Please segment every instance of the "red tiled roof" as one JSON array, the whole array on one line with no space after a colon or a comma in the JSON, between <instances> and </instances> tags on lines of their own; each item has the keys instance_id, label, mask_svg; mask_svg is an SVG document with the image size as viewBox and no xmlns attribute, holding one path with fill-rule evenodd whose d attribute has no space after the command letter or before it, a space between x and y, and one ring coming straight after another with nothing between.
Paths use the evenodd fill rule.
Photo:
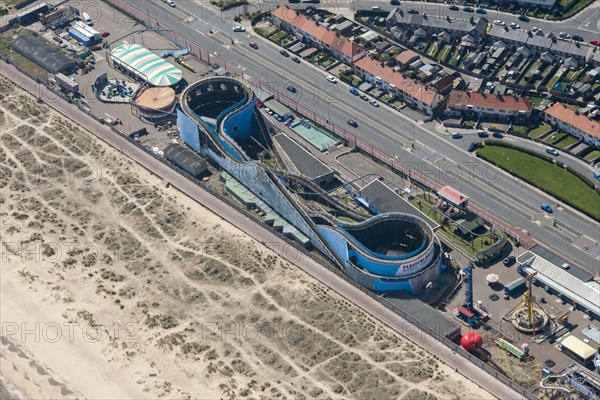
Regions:
<instances>
[{"instance_id":1,"label":"red tiled roof","mask_svg":"<svg viewBox=\"0 0 600 400\"><path fill-rule=\"evenodd\" d=\"M331 48L332 48L345 55L346 55L352 59L357 55L366 50L361 46L349 40L344 37L340 36L335 38L332 44L330 44Z\"/></svg>"},{"instance_id":2,"label":"red tiled roof","mask_svg":"<svg viewBox=\"0 0 600 400\"><path fill-rule=\"evenodd\" d=\"M590 119L584 115L579 115L573 110L557 102L547 109L546 108L545 113L588 134L595 137L600 138L600 123Z\"/></svg>"},{"instance_id":3,"label":"red tiled roof","mask_svg":"<svg viewBox=\"0 0 600 400\"><path fill-rule=\"evenodd\" d=\"M470 92L453 90L450 95L448 102L448 106L451 107L458 105L466 106L471 105L475 107L499 109L506 110L531 112L533 108L533 104L529 101L519 97L494 95L492 94L486 94L479 92Z\"/></svg>"},{"instance_id":4,"label":"red tiled roof","mask_svg":"<svg viewBox=\"0 0 600 400\"><path fill-rule=\"evenodd\" d=\"M409 62L415 58L415 57L419 57L419 54L411 50L405 50L399 54L395 57L396 61L403 65Z\"/></svg>"},{"instance_id":5,"label":"red tiled roof","mask_svg":"<svg viewBox=\"0 0 600 400\"><path fill-rule=\"evenodd\" d=\"M288 23L294 25L300 21L304 22L304 20L308 19L305 15L299 14L294 10L284 6L281 6L271 12L271 14Z\"/></svg>"},{"instance_id":6,"label":"red tiled roof","mask_svg":"<svg viewBox=\"0 0 600 400\"><path fill-rule=\"evenodd\" d=\"M364 57L355 62L355 65L365 71L375 76L379 77L384 81L393 85L401 91L404 92L428 105L432 105L437 92L431 89L427 89L425 85L410 78L404 78L400 72L396 72L391 68L387 66L382 66L380 62L369 57Z\"/></svg>"},{"instance_id":7,"label":"red tiled roof","mask_svg":"<svg viewBox=\"0 0 600 400\"><path fill-rule=\"evenodd\" d=\"M446 186L438 191L438 195L448 200L454 204L459 205L468 200L470 198L450 186Z\"/></svg>"}]
</instances>

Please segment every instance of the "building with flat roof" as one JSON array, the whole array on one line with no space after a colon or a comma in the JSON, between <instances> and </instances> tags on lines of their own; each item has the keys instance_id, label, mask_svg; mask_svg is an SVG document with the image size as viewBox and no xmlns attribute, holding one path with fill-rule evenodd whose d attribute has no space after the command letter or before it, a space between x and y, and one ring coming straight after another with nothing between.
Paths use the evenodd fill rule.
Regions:
<instances>
[{"instance_id":1,"label":"building with flat roof","mask_svg":"<svg viewBox=\"0 0 600 400\"><path fill-rule=\"evenodd\" d=\"M12 41L11 48L35 63L47 71L52 74L63 73L68 73L76 68L77 62L46 42L42 38L32 35L23 35Z\"/></svg>"},{"instance_id":2,"label":"building with flat roof","mask_svg":"<svg viewBox=\"0 0 600 400\"><path fill-rule=\"evenodd\" d=\"M430 329L443 336L451 340L459 337L461 333L461 327L453 320L428 304L418 299L412 298L398 298L389 296L385 296L386 301L391 303L402 311L412 316L417 319Z\"/></svg>"},{"instance_id":3,"label":"building with flat roof","mask_svg":"<svg viewBox=\"0 0 600 400\"><path fill-rule=\"evenodd\" d=\"M140 45L128 43L118 46L111 51L108 56L114 67L122 69L153 86L172 86L177 84L181 81L183 74L181 70L162 58Z\"/></svg>"},{"instance_id":4,"label":"building with flat roof","mask_svg":"<svg viewBox=\"0 0 600 400\"><path fill-rule=\"evenodd\" d=\"M317 158L299 144L284 133L280 133L273 137L274 142L278 145L287 159L286 165L286 169L294 171L318 185L324 185L330 182L334 179L334 173L332 169Z\"/></svg>"},{"instance_id":5,"label":"building with flat roof","mask_svg":"<svg viewBox=\"0 0 600 400\"><path fill-rule=\"evenodd\" d=\"M207 171L208 165L206 161L195 152L177 143L170 143L164 150L164 154L166 159L172 162L194 177L198 177Z\"/></svg>"}]
</instances>

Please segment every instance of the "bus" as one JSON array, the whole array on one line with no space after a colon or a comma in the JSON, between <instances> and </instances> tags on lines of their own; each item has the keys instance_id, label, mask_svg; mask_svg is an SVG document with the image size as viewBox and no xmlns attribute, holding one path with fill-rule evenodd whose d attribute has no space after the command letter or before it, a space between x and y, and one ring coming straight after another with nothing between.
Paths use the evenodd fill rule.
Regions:
<instances>
[{"instance_id":1,"label":"bus","mask_svg":"<svg viewBox=\"0 0 600 400\"><path fill-rule=\"evenodd\" d=\"M597 353L596 349L576 337L571 334L566 334L557 339L557 348L587 367L591 366L594 358Z\"/></svg>"}]
</instances>

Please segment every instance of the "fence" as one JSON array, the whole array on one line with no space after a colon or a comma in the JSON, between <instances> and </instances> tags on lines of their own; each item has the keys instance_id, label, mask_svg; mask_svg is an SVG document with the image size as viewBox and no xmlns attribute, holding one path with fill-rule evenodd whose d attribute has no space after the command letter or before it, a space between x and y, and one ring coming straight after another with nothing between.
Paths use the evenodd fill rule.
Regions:
<instances>
[{"instance_id":1,"label":"fence","mask_svg":"<svg viewBox=\"0 0 600 400\"><path fill-rule=\"evenodd\" d=\"M527 399L538 399L534 395L474 356L465 351L460 346L446 338L443 334L431 328L375 293L367 289L349 277L341 270L334 266L326 257L315 251L311 252L304 248L297 242L290 239L272 227L265 224L246 209L232 202L194 177L170 162L157 156L151 151L112 125L111 128L114 132L149 155L201 187L227 205L236 210L280 239L297 250L301 254L317 262L325 267L338 277L361 291L422 331L434 338L496 378ZM237 68L229 66L226 62L176 33L162 31L161 34L181 46L190 48L203 61L218 64L239 77L257 84L262 88L278 94L280 99L292 106L294 110L308 117L312 116L315 122L324 126L331 126L334 133L351 144L386 163L390 167L431 187L436 188L440 186L389 155L340 128L313 112L279 94L267 85L245 74ZM105 0L128 15L152 26L151 19L120 0ZM47 83L14 65L17 70L36 82L42 84L68 102L72 102L69 98L47 86ZM92 113L90 109L76 102L76 105L80 110L99 122L103 123L101 118ZM11 60L0 56L7 64L12 64ZM43 99L41 95L33 93L39 99ZM178 188L184 192L186 188Z\"/></svg>"}]
</instances>

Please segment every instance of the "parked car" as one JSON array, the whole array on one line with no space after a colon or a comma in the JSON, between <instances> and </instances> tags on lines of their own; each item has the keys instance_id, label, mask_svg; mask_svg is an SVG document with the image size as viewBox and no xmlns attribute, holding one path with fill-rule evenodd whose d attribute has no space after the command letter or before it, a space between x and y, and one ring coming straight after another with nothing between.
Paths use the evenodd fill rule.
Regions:
<instances>
[{"instance_id":1,"label":"parked car","mask_svg":"<svg viewBox=\"0 0 600 400\"><path fill-rule=\"evenodd\" d=\"M552 155L557 156L559 155L559 153L555 148L551 147L546 147L546 152Z\"/></svg>"},{"instance_id":2,"label":"parked car","mask_svg":"<svg viewBox=\"0 0 600 400\"><path fill-rule=\"evenodd\" d=\"M473 152L474 151L478 148L479 148L480 144L479 142L472 142L468 145L467 149L469 152Z\"/></svg>"},{"instance_id":3,"label":"parked car","mask_svg":"<svg viewBox=\"0 0 600 400\"><path fill-rule=\"evenodd\" d=\"M463 7L463 11L468 12L474 12L474 9L471 7L470 7L466 6L468 7Z\"/></svg>"},{"instance_id":4,"label":"parked car","mask_svg":"<svg viewBox=\"0 0 600 400\"><path fill-rule=\"evenodd\" d=\"M541 205L541 209L546 212L549 213L553 213L553 211L552 207L545 203L542 203Z\"/></svg>"},{"instance_id":5,"label":"parked car","mask_svg":"<svg viewBox=\"0 0 600 400\"><path fill-rule=\"evenodd\" d=\"M484 9L482 8L478 8L474 11L476 11L476 13L481 14L485 14L488 12Z\"/></svg>"},{"instance_id":6,"label":"parked car","mask_svg":"<svg viewBox=\"0 0 600 400\"><path fill-rule=\"evenodd\" d=\"M568 39L570 38L570 35L568 33L564 32L560 32L559 35L561 38Z\"/></svg>"},{"instance_id":7,"label":"parked car","mask_svg":"<svg viewBox=\"0 0 600 400\"><path fill-rule=\"evenodd\" d=\"M296 87L292 85L288 85L287 88L287 90L293 93L296 93L297 91Z\"/></svg>"},{"instance_id":8,"label":"parked car","mask_svg":"<svg viewBox=\"0 0 600 400\"><path fill-rule=\"evenodd\" d=\"M514 22L510 24L510 27L513 29L519 29L520 27L520 25Z\"/></svg>"},{"instance_id":9,"label":"parked car","mask_svg":"<svg viewBox=\"0 0 600 400\"><path fill-rule=\"evenodd\" d=\"M539 27L535 26L530 30L534 33L535 33L539 31L540 29Z\"/></svg>"},{"instance_id":10,"label":"parked car","mask_svg":"<svg viewBox=\"0 0 600 400\"><path fill-rule=\"evenodd\" d=\"M489 136L489 134L483 130L481 129L479 130L478 131L478 136L482 138L485 138Z\"/></svg>"},{"instance_id":11,"label":"parked car","mask_svg":"<svg viewBox=\"0 0 600 400\"><path fill-rule=\"evenodd\" d=\"M589 43L596 46L600 46L600 42L599 40L591 39Z\"/></svg>"},{"instance_id":12,"label":"parked car","mask_svg":"<svg viewBox=\"0 0 600 400\"><path fill-rule=\"evenodd\" d=\"M453 132L452 134L452 138L455 139L459 139L463 138L463 135L461 133L457 132Z\"/></svg>"},{"instance_id":13,"label":"parked car","mask_svg":"<svg viewBox=\"0 0 600 400\"><path fill-rule=\"evenodd\" d=\"M529 22L531 20L525 15L521 15L517 18L521 21L525 22Z\"/></svg>"},{"instance_id":14,"label":"parked car","mask_svg":"<svg viewBox=\"0 0 600 400\"><path fill-rule=\"evenodd\" d=\"M249 47L253 48L254 49L258 49L258 45L254 42L249 42Z\"/></svg>"},{"instance_id":15,"label":"parked car","mask_svg":"<svg viewBox=\"0 0 600 400\"><path fill-rule=\"evenodd\" d=\"M595 174L594 172L594 178L598 180L599 182L600 180L600 172L596 172Z\"/></svg>"},{"instance_id":16,"label":"parked car","mask_svg":"<svg viewBox=\"0 0 600 400\"><path fill-rule=\"evenodd\" d=\"M516 258L513 256L507 256L503 261L504 266L508 266L507 267L512 265L516 262Z\"/></svg>"},{"instance_id":17,"label":"parked car","mask_svg":"<svg viewBox=\"0 0 600 400\"><path fill-rule=\"evenodd\" d=\"M289 57L289 53L288 52L284 50L280 50L280 52L279 52L282 56L287 57Z\"/></svg>"},{"instance_id":18,"label":"parked car","mask_svg":"<svg viewBox=\"0 0 600 400\"><path fill-rule=\"evenodd\" d=\"M458 9L460 8L456 5L451 5L449 8L449 10L456 11L460 10Z\"/></svg>"},{"instance_id":19,"label":"parked car","mask_svg":"<svg viewBox=\"0 0 600 400\"><path fill-rule=\"evenodd\" d=\"M368 101L369 99L367 95L363 94L359 96L361 97L360 98L365 101Z\"/></svg>"},{"instance_id":20,"label":"parked car","mask_svg":"<svg viewBox=\"0 0 600 400\"><path fill-rule=\"evenodd\" d=\"M369 101L369 105L370 104L375 107L379 107L379 103L376 100L372 99Z\"/></svg>"},{"instance_id":21,"label":"parked car","mask_svg":"<svg viewBox=\"0 0 600 400\"><path fill-rule=\"evenodd\" d=\"M234 32L244 32L247 30L244 27L240 26L234 26L233 29Z\"/></svg>"},{"instance_id":22,"label":"parked car","mask_svg":"<svg viewBox=\"0 0 600 400\"><path fill-rule=\"evenodd\" d=\"M407 12L410 14L419 14L419 11L413 8L410 8Z\"/></svg>"},{"instance_id":23,"label":"parked car","mask_svg":"<svg viewBox=\"0 0 600 400\"><path fill-rule=\"evenodd\" d=\"M355 128L358 127L358 123L352 119L349 119L347 122L350 126L355 127Z\"/></svg>"},{"instance_id":24,"label":"parked car","mask_svg":"<svg viewBox=\"0 0 600 400\"><path fill-rule=\"evenodd\" d=\"M338 82L337 81L335 77L331 75L328 75L326 78L329 82L334 83Z\"/></svg>"},{"instance_id":25,"label":"parked car","mask_svg":"<svg viewBox=\"0 0 600 400\"><path fill-rule=\"evenodd\" d=\"M382 10L381 9L381 7L379 6L373 6L372 5L371 10L376 11Z\"/></svg>"},{"instance_id":26,"label":"parked car","mask_svg":"<svg viewBox=\"0 0 600 400\"><path fill-rule=\"evenodd\" d=\"M503 134L500 132L493 132L492 136L496 138L503 138Z\"/></svg>"},{"instance_id":27,"label":"parked car","mask_svg":"<svg viewBox=\"0 0 600 400\"><path fill-rule=\"evenodd\" d=\"M294 56L293 58L292 56L292 61L297 62L295 63L299 63L301 62L299 58Z\"/></svg>"},{"instance_id":28,"label":"parked car","mask_svg":"<svg viewBox=\"0 0 600 400\"><path fill-rule=\"evenodd\" d=\"M493 21L494 24L500 26L505 26L505 22L501 20L498 19Z\"/></svg>"},{"instance_id":29,"label":"parked car","mask_svg":"<svg viewBox=\"0 0 600 400\"><path fill-rule=\"evenodd\" d=\"M350 87L349 92L356 96L359 96L359 94L358 90L354 87Z\"/></svg>"},{"instance_id":30,"label":"parked car","mask_svg":"<svg viewBox=\"0 0 600 400\"><path fill-rule=\"evenodd\" d=\"M165 0L165 3L170 6L173 7L175 7L176 6L174 2L171 0Z\"/></svg>"},{"instance_id":31,"label":"parked car","mask_svg":"<svg viewBox=\"0 0 600 400\"><path fill-rule=\"evenodd\" d=\"M584 40L584 38L582 36L578 35L573 35L572 38L574 41L583 42Z\"/></svg>"},{"instance_id":32,"label":"parked car","mask_svg":"<svg viewBox=\"0 0 600 400\"><path fill-rule=\"evenodd\" d=\"M391 0L390 3L392 5L400 5L400 0Z\"/></svg>"},{"instance_id":33,"label":"parked car","mask_svg":"<svg viewBox=\"0 0 600 400\"><path fill-rule=\"evenodd\" d=\"M109 36L110 36L110 32L107 32L105 31L100 33L101 37L105 38Z\"/></svg>"},{"instance_id":34,"label":"parked car","mask_svg":"<svg viewBox=\"0 0 600 400\"><path fill-rule=\"evenodd\" d=\"M262 104L259 100L258 102L257 100L256 105L258 108L262 108L264 106L263 103Z\"/></svg>"}]
</instances>

